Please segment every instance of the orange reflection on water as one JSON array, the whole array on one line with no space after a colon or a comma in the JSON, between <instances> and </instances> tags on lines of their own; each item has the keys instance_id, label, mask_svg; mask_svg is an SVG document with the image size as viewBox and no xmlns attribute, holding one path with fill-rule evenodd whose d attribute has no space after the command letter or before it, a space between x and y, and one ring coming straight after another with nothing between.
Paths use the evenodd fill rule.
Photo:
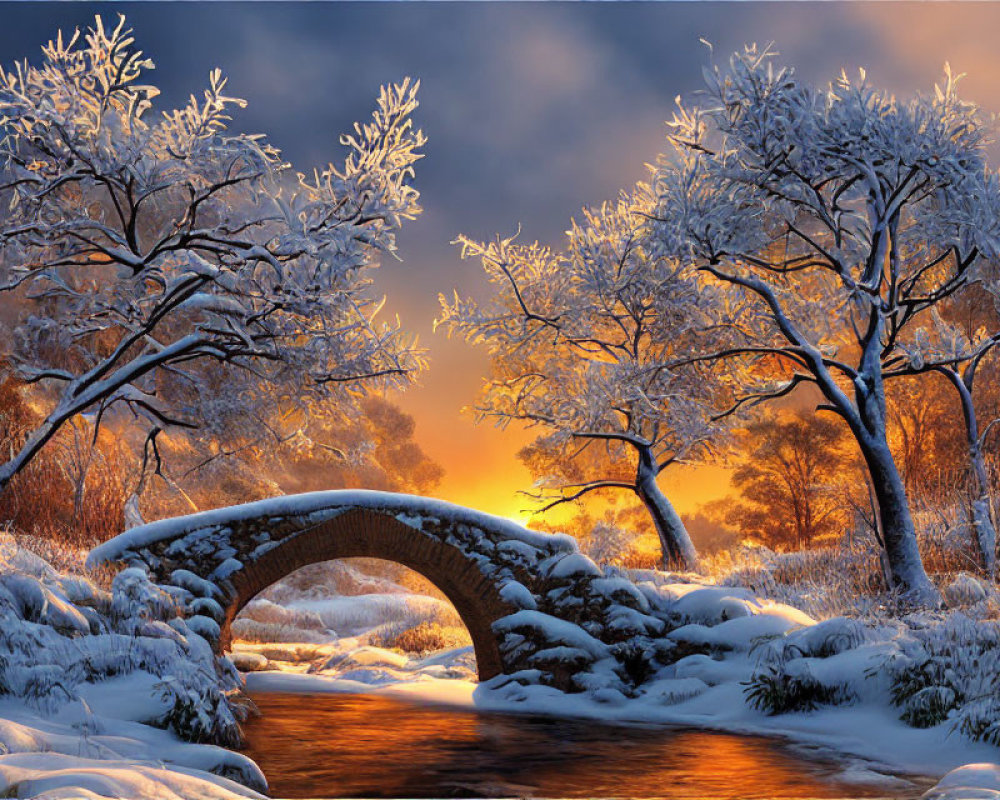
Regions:
<instances>
[{"instance_id":1,"label":"orange reflection on water","mask_svg":"<svg viewBox=\"0 0 1000 800\"><path fill-rule=\"evenodd\" d=\"M406 703L369 695L301 695L259 694L254 697L263 715L248 723L249 754L261 766L271 785L272 796L290 798L343 797L527 797L745 798L818 798L887 796L885 788L847 785L834 780L836 765L800 758L770 739L690 731L604 725L598 723L537 717L472 713Z\"/></svg>"}]
</instances>

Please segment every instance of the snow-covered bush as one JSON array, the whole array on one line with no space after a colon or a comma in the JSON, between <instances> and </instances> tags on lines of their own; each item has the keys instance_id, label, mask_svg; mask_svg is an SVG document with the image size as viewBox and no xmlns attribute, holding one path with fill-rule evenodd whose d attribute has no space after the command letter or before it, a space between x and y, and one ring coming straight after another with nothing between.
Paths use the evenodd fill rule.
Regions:
<instances>
[{"instance_id":1,"label":"snow-covered bush","mask_svg":"<svg viewBox=\"0 0 1000 800\"><path fill-rule=\"evenodd\" d=\"M249 603L232 623L231 630L234 639L249 642L319 642L328 640L336 635L323 621L315 611L294 608L274 603L259 596Z\"/></svg>"},{"instance_id":2,"label":"snow-covered bush","mask_svg":"<svg viewBox=\"0 0 1000 800\"><path fill-rule=\"evenodd\" d=\"M950 606L967 605L973 605L987 598L987 588L974 576L962 571L945 587L944 596Z\"/></svg>"},{"instance_id":3,"label":"snow-covered bush","mask_svg":"<svg viewBox=\"0 0 1000 800\"><path fill-rule=\"evenodd\" d=\"M827 685L818 679L810 670L807 662L799 659L791 662L780 662L768 665L754 674L750 680L744 683L746 700L754 708L771 715L797 711L811 711L822 705L839 705L851 700L851 693L847 686L842 684Z\"/></svg>"},{"instance_id":4,"label":"snow-covered bush","mask_svg":"<svg viewBox=\"0 0 1000 800\"><path fill-rule=\"evenodd\" d=\"M862 700L896 707L903 722L922 729L949 723L951 730L975 740L1000 746L1000 622L976 620L958 612L943 617L938 614L915 614L888 621L835 618L799 628L757 642L758 663L748 680L743 681L745 697L749 705L768 714L813 710L822 705L840 705Z\"/></svg>"},{"instance_id":5,"label":"snow-covered bush","mask_svg":"<svg viewBox=\"0 0 1000 800\"><path fill-rule=\"evenodd\" d=\"M171 594L150 582L145 572L135 567L121 571L113 580L110 594L83 577L62 575L7 537L0 541L0 694L10 694L43 715L53 715L80 703L103 682L129 676L150 687L137 701L138 705L148 710L140 721L172 730L183 739L234 746L240 742L239 678L225 659L218 659L202 636L194 632L180 615L183 602L194 598Z\"/></svg>"},{"instance_id":6,"label":"snow-covered bush","mask_svg":"<svg viewBox=\"0 0 1000 800\"><path fill-rule=\"evenodd\" d=\"M581 540L581 549L598 564L605 565L622 565L634 554L636 543L638 537L636 533L606 520L599 520L594 525L587 536Z\"/></svg>"},{"instance_id":7,"label":"snow-covered bush","mask_svg":"<svg viewBox=\"0 0 1000 800\"><path fill-rule=\"evenodd\" d=\"M872 543L846 537L842 541L832 546L799 551L780 553L761 547L741 547L716 559L711 571L720 585L744 587L761 596L794 606L817 619L869 613L885 602L888 594L881 575L878 552Z\"/></svg>"},{"instance_id":8,"label":"snow-covered bush","mask_svg":"<svg viewBox=\"0 0 1000 800\"><path fill-rule=\"evenodd\" d=\"M972 738L1000 746L1000 622L975 621L957 612L938 624L912 630L909 636L900 640L900 651L886 662L892 678L891 700L901 711L901 719L917 727L930 727L950 720L954 729Z\"/></svg>"},{"instance_id":9,"label":"snow-covered bush","mask_svg":"<svg viewBox=\"0 0 1000 800\"><path fill-rule=\"evenodd\" d=\"M156 686L161 689L163 698L169 703L169 709L155 722L173 731L186 740L197 743L214 743L236 748L243 742L239 724L244 718L249 706L231 704L226 694L219 691L217 677L200 668L194 671L168 675Z\"/></svg>"},{"instance_id":10,"label":"snow-covered bush","mask_svg":"<svg viewBox=\"0 0 1000 800\"><path fill-rule=\"evenodd\" d=\"M797 711L811 711L822 705L842 705L857 700L858 685L864 678L859 665L866 663L863 659L853 663L852 654L841 660L843 664L838 666L836 656L857 650L873 637L872 632L860 621L843 618L833 618L816 624L791 629L783 636L757 639L756 648L761 655L756 669L749 680L743 682L745 699L750 706L771 715Z\"/></svg>"}]
</instances>

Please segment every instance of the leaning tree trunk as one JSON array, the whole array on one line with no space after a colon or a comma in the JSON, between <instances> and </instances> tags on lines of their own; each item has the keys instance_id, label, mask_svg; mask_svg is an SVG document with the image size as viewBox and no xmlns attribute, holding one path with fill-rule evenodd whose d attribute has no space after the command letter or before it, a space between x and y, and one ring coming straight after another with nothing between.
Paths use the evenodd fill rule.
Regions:
<instances>
[{"instance_id":1,"label":"leaning tree trunk","mask_svg":"<svg viewBox=\"0 0 1000 800\"><path fill-rule=\"evenodd\" d=\"M884 550L891 575L892 587L901 590L907 603L936 607L941 605L941 596L927 575L918 546L916 532L903 480L888 442L885 390L881 362L881 332L883 325L878 312L874 312L869 330L870 337L863 352L860 372L853 381L856 409L841 408L856 440L867 467L876 503ZM838 393L830 391L827 396L838 397Z\"/></svg>"},{"instance_id":2,"label":"leaning tree trunk","mask_svg":"<svg viewBox=\"0 0 1000 800\"><path fill-rule=\"evenodd\" d=\"M970 517L975 540L980 554L982 567L988 576L993 577L996 571L996 529L989 487L989 480L982 448L982 444L972 392L978 362L973 361L961 376L956 370L946 369L941 370L957 390L961 402L973 483Z\"/></svg>"},{"instance_id":3,"label":"leaning tree trunk","mask_svg":"<svg viewBox=\"0 0 1000 800\"><path fill-rule=\"evenodd\" d=\"M857 436L860 449L868 468L876 501L886 556L893 585L903 591L912 602L934 606L940 605L940 595L927 575L919 552L915 529L902 479L882 429L880 433Z\"/></svg>"},{"instance_id":4,"label":"leaning tree trunk","mask_svg":"<svg viewBox=\"0 0 1000 800\"><path fill-rule=\"evenodd\" d=\"M971 520L975 538L980 554L982 567L988 576L993 577L996 571L996 531L989 489L989 481L981 446L975 429L966 427L971 431L969 445L970 462L972 467L973 489L971 507Z\"/></svg>"},{"instance_id":5,"label":"leaning tree trunk","mask_svg":"<svg viewBox=\"0 0 1000 800\"><path fill-rule=\"evenodd\" d=\"M682 520L668 499L660 489L656 480L658 472L655 458L650 448L640 449L636 480L635 492L652 517L661 545L663 569L677 568L689 571L698 570L698 555Z\"/></svg>"}]
</instances>

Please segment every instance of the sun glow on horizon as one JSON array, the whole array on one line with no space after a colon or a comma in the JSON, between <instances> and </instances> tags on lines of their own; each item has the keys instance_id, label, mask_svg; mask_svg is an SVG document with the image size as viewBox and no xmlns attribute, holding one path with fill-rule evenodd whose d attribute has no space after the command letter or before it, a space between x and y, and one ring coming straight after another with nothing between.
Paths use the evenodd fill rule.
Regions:
<instances>
[{"instance_id":1,"label":"sun glow on horizon","mask_svg":"<svg viewBox=\"0 0 1000 800\"><path fill-rule=\"evenodd\" d=\"M502 515L504 519L506 519L522 527L528 527L533 515L526 512L516 512Z\"/></svg>"}]
</instances>

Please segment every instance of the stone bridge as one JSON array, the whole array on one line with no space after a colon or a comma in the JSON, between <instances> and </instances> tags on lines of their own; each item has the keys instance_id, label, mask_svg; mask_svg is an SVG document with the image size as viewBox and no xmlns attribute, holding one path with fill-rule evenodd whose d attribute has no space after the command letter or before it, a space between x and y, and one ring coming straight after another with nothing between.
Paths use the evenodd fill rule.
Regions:
<instances>
[{"instance_id":1,"label":"stone bridge","mask_svg":"<svg viewBox=\"0 0 1000 800\"><path fill-rule=\"evenodd\" d=\"M572 537L534 532L507 520L428 498L371 491L343 490L282 497L152 523L130 530L92 550L87 563L114 562L143 567L154 581L179 599L188 627L207 638L219 655L229 647L231 621L254 596L278 580L305 565L344 557L372 557L399 563L424 575L447 596L470 631L481 681L504 676L522 683L545 683L570 692L604 688L625 693L636 683L634 672L637 646L653 659L657 637L664 630L664 620L651 610L647 596L627 580L605 576L600 568L579 552Z\"/></svg>"}]
</instances>

